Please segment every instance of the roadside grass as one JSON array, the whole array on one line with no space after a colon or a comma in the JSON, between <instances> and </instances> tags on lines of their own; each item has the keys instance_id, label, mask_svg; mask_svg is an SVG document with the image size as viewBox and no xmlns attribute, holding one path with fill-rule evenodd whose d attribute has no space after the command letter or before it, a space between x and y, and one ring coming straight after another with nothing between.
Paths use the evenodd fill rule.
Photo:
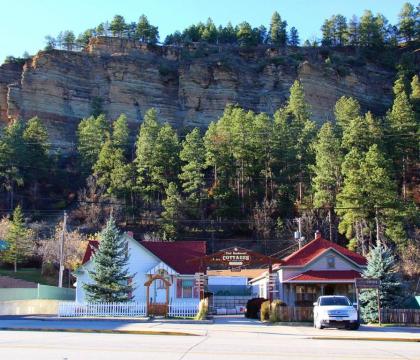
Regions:
<instances>
[{"instance_id":1,"label":"roadside grass","mask_svg":"<svg viewBox=\"0 0 420 360\"><path fill-rule=\"evenodd\" d=\"M45 285L56 285L57 281L55 278L48 277L41 274L41 269L35 268L22 268L15 272L13 270L5 269L0 269L0 276L7 276L12 278L24 280Z\"/></svg>"}]
</instances>

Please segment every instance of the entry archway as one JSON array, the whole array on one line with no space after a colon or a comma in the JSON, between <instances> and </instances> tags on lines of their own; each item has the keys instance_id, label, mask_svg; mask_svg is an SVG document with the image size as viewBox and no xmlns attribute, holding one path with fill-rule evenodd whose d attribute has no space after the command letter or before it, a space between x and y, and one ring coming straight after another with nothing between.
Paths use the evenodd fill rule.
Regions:
<instances>
[{"instance_id":1,"label":"entry archway","mask_svg":"<svg viewBox=\"0 0 420 360\"><path fill-rule=\"evenodd\" d=\"M168 312L169 298L169 289L171 285L170 281L166 278L163 273L156 273L158 274L148 275L148 280L143 284L146 288L147 310L147 316L166 316ZM161 280L165 286L166 294L166 299L164 303L159 303L153 302L152 304L150 297L150 285L157 280Z\"/></svg>"}]
</instances>

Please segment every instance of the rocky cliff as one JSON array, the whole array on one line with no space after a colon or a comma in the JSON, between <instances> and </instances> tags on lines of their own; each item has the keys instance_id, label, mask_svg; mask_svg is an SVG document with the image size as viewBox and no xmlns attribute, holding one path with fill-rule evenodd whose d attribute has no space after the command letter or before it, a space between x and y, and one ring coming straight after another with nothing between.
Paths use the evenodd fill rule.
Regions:
<instances>
[{"instance_id":1,"label":"rocky cliff","mask_svg":"<svg viewBox=\"0 0 420 360\"><path fill-rule=\"evenodd\" d=\"M157 108L162 121L167 121L179 128L186 126L196 126L205 127L222 113L227 103L234 103L254 111L272 113L287 100L290 85L297 77L303 83L306 97L312 108L313 118L319 122L331 119L334 104L341 95L353 96L358 99L365 110L371 110L376 113L383 113L392 102L392 84L395 74L391 71L369 63L353 65L350 61L353 56L343 53L334 56L341 60L338 67L325 59L332 55L316 49L280 50L265 48L246 50L230 47L209 47L199 46L180 49L171 47L150 47L127 40L101 37L93 39L85 51L79 52L56 50L40 52L22 66L17 64L5 64L0 67L0 122L4 123L14 118L20 117L27 119L36 115L45 122L55 141L65 144L74 141L74 132L80 119L90 115L94 106L99 107L112 119L125 112L133 126L140 123L145 111L151 107Z\"/></svg>"}]
</instances>

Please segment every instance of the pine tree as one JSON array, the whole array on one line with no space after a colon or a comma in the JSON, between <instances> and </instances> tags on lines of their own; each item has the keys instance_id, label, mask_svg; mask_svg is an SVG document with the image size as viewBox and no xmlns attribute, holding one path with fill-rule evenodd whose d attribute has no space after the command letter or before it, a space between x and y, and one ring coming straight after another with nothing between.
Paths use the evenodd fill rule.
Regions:
<instances>
[{"instance_id":1,"label":"pine tree","mask_svg":"<svg viewBox=\"0 0 420 360\"><path fill-rule=\"evenodd\" d=\"M236 35L238 42L241 47L248 47L253 46L257 44L256 38L255 40L254 34L252 30L252 28L248 22L243 22L238 25Z\"/></svg>"},{"instance_id":2,"label":"pine tree","mask_svg":"<svg viewBox=\"0 0 420 360\"><path fill-rule=\"evenodd\" d=\"M196 205L200 203L203 192L203 188L205 183L204 179L205 159L205 150L203 141L198 128L196 128L186 135L185 141L182 142L182 148L180 152L180 159L184 163L181 168L181 173L179 177L182 183L182 187L189 200Z\"/></svg>"},{"instance_id":3,"label":"pine tree","mask_svg":"<svg viewBox=\"0 0 420 360\"><path fill-rule=\"evenodd\" d=\"M374 278L380 280L380 286L379 291L381 307L386 308L394 308L401 304L402 296L402 283L397 271L396 261L390 249L386 249L380 245L378 245L371 249L369 254L367 267L363 274L363 278ZM361 314L365 322L378 322L378 316L377 289L363 290L360 296Z\"/></svg>"},{"instance_id":4,"label":"pine tree","mask_svg":"<svg viewBox=\"0 0 420 360\"><path fill-rule=\"evenodd\" d=\"M334 24L332 20L330 19L326 19L323 24L321 28L322 34L322 41L321 41L323 46L333 46L334 44Z\"/></svg>"},{"instance_id":5,"label":"pine tree","mask_svg":"<svg viewBox=\"0 0 420 360\"><path fill-rule=\"evenodd\" d=\"M136 144L136 156L135 163L137 171L137 185L141 194L150 201L152 193L157 190L156 186L152 182L151 175L153 163L153 158L156 154L155 147L158 134L161 127L158 122L156 109L153 108L148 110L145 114L142 125L140 126L140 130Z\"/></svg>"},{"instance_id":6,"label":"pine tree","mask_svg":"<svg viewBox=\"0 0 420 360\"><path fill-rule=\"evenodd\" d=\"M331 123L327 122L321 128L318 134L318 139L314 145L316 160L315 164L312 168L315 175L312 180L314 193L314 205L317 207L324 207L335 208L336 198L342 182L341 169L342 157L340 149L340 142L336 135L333 127Z\"/></svg>"},{"instance_id":7,"label":"pine tree","mask_svg":"<svg viewBox=\"0 0 420 360\"><path fill-rule=\"evenodd\" d=\"M78 126L77 136L78 138L78 150L84 171L89 171L96 162L100 151L109 134L109 125L103 113L96 118L92 116L81 121Z\"/></svg>"},{"instance_id":8,"label":"pine tree","mask_svg":"<svg viewBox=\"0 0 420 360\"><path fill-rule=\"evenodd\" d=\"M351 121L352 120L360 116L360 105L357 100L351 97L342 96L336 103L335 106L334 111L336 122L340 131L338 133L342 134L344 130L348 127Z\"/></svg>"},{"instance_id":9,"label":"pine tree","mask_svg":"<svg viewBox=\"0 0 420 360\"><path fill-rule=\"evenodd\" d=\"M401 37L406 41L411 41L415 37L416 33L416 17L415 10L413 5L407 2L403 4L403 6L398 16L399 17L398 30ZM417 20L418 23L418 17Z\"/></svg>"},{"instance_id":10,"label":"pine tree","mask_svg":"<svg viewBox=\"0 0 420 360\"><path fill-rule=\"evenodd\" d=\"M351 46L358 46L360 41L359 36L359 23L358 18L354 15L353 15L348 24L348 31L347 29L348 35L348 41Z\"/></svg>"},{"instance_id":11,"label":"pine tree","mask_svg":"<svg viewBox=\"0 0 420 360\"><path fill-rule=\"evenodd\" d=\"M156 139L153 156L151 160L151 174L152 181L156 188L162 193L171 181L175 181L178 177L180 172L180 163L179 158L180 146L178 136L176 132L170 124L166 123L160 129Z\"/></svg>"},{"instance_id":12,"label":"pine tree","mask_svg":"<svg viewBox=\"0 0 420 360\"><path fill-rule=\"evenodd\" d=\"M113 36L115 36L122 37L124 32L126 29L127 25L123 16L119 15L115 15L110 25L110 29L112 32Z\"/></svg>"},{"instance_id":13,"label":"pine tree","mask_svg":"<svg viewBox=\"0 0 420 360\"><path fill-rule=\"evenodd\" d=\"M291 27L289 37L289 45L293 47L295 47L299 46L300 41L298 33L298 31L295 27Z\"/></svg>"},{"instance_id":14,"label":"pine tree","mask_svg":"<svg viewBox=\"0 0 420 360\"><path fill-rule=\"evenodd\" d=\"M162 217L162 224L161 226L162 236L168 240L175 240L177 237L180 230L179 221L182 215L181 210L182 200L175 183L170 182L166 190L166 198L162 201L162 205L164 209L161 215Z\"/></svg>"},{"instance_id":15,"label":"pine tree","mask_svg":"<svg viewBox=\"0 0 420 360\"><path fill-rule=\"evenodd\" d=\"M33 244L29 237L29 232L26 228L21 207L18 205L13 212L11 224L10 228L6 235L6 239L5 239L8 244L8 249L2 253L2 261L6 263L10 263L14 265L14 270L16 273L18 264L25 260L28 256L32 254Z\"/></svg>"},{"instance_id":16,"label":"pine tree","mask_svg":"<svg viewBox=\"0 0 420 360\"><path fill-rule=\"evenodd\" d=\"M347 20L344 16L339 14L334 17L334 24L335 22L334 31L334 36L336 43L337 46L343 46L347 44L348 38Z\"/></svg>"},{"instance_id":17,"label":"pine tree","mask_svg":"<svg viewBox=\"0 0 420 360\"><path fill-rule=\"evenodd\" d=\"M37 181L44 176L50 163L48 153L49 149L48 142L48 134L46 128L38 117L34 117L28 121L22 137L25 143L25 158L27 163L30 167L25 171L28 180Z\"/></svg>"},{"instance_id":18,"label":"pine tree","mask_svg":"<svg viewBox=\"0 0 420 360\"><path fill-rule=\"evenodd\" d=\"M418 75L416 75L412 78L411 85L411 89L410 100L416 115L418 125L420 122L420 83Z\"/></svg>"},{"instance_id":19,"label":"pine tree","mask_svg":"<svg viewBox=\"0 0 420 360\"><path fill-rule=\"evenodd\" d=\"M155 44L158 42L159 36L158 28L157 27L150 24L146 16L145 15L141 15L137 24L135 34L138 39L143 42L151 44Z\"/></svg>"},{"instance_id":20,"label":"pine tree","mask_svg":"<svg viewBox=\"0 0 420 360\"><path fill-rule=\"evenodd\" d=\"M121 114L114 122L113 124L112 141L114 146L122 149L125 156L128 157L130 154L130 134L128 126L127 118L125 114Z\"/></svg>"},{"instance_id":21,"label":"pine tree","mask_svg":"<svg viewBox=\"0 0 420 360\"><path fill-rule=\"evenodd\" d=\"M394 87L395 96L392 108L387 117L391 134L392 134L391 147L391 153L393 157L397 171L400 175L402 183L402 190L403 198L405 199L407 195L407 173L413 159L415 158L418 144L416 137L418 126L416 119L416 115L412 108L409 98L400 79L396 83Z\"/></svg>"},{"instance_id":22,"label":"pine tree","mask_svg":"<svg viewBox=\"0 0 420 360\"><path fill-rule=\"evenodd\" d=\"M86 292L89 302L126 302L131 300L131 295L133 287L129 280L133 277L128 273L129 253L129 245L126 237L121 235L115 223L114 219L110 217L105 227L100 234L99 239L99 246L92 258L93 266L93 271L88 271L93 283L83 285Z\"/></svg>"},{"instance_id":23,"label":"pine tree","mask_svg":"<svg viewBox=\"0 0 420 360\"><path fill-rule=\"evenodd\" d=\"M382 140L383 133L382 132L382 128L378 121L373 117L372 113L368 112L363 116L359 116L352 119L344 130L342 138L342 148L349 151L353 148L357 148L360 152L365 152L374 144L380 144Z\"/></svg>"},{"instance_id":24,"label":"pine tree","mask_svg":"<svg viewBox=\"0 0 420 360\"><path fill-rule=\"evenodd\" d=\"M287 22L282 20L280 15L276 10L273 14L271 19L269 32L270 40L270 41L272 45L281 47L286 45L287 41L287 31L286 33Z\"/></svg>"}]
</instances>

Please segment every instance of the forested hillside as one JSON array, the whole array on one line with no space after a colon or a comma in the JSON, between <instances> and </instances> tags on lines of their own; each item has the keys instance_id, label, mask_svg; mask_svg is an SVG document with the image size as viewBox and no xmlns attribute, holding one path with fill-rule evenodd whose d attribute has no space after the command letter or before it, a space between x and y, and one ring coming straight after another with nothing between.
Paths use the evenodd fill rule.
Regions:
<instances>
[{"instance_id":1,"label":"forested hillside","mask_svg":"<svg viewBox=\"0 0 420 360\"><path fill-rule=\"evenodd\" d=\"M56 228L65 209L68 214L67 227L73 233L72 253L79 251L88 237L99 230L111 213L124 229L134 231L138 239L173 241L180 239L207 239L211 251L229 243L244 244L269 254L287 252L298 244L292 239L299 222L306 241L311 239L315 230L320 229L325 237L366 255L377 241L389 247L398 255L403 270L409 277L419 274L419 161L420 86L416 53L419 32L416 9L406 5L401 12L399 25L390 25L383 16L367 12L358 20L334 16L322 25L322 41L304 42L306 47L319 47L324 56L324 70L347 71L332 54L339 48L364 60L368 73L372 63L382 62L395 77L389 106L380 113L365 111L375 94L364 93L365 104L350 96L341 96L330 109L331 118L313 121L313 108L306 99L314 95L307 92L299 79L292 82L287 99L271 113L253 111L242 104L228 103L220 117L213 119L209 126L175 126L166 121L158 109L152 107L143 113L139 122L131 121L122 108L119 116L111 116L102 110L104 105L98 96L91 105L91 114L78 122L75 141L64 151L61 141L66 128L60 120L55 125L64 129L60 136L49 129L49 118L17 116L0 130L0 202L1 206L0 238L17 243L16 231L35 245L35 250L28 250L28 243L10 248L3 262L23 262L31 257L55 263L58 257L48 257L48 239L56 239L61 230ZM249 48L264 46L280 49L300 46L296 27L286 31L287 23L275 12L268 31L262 27L254 29L247 23L217 28L210 20L170 35L164 40L167 46L187 46L192 43L221 44ZM134 37L135 41L156 45L159 31L142 16L137 24L128 24L117 15L109 25L103 24L76 37L69 32L61 34L58 39L48 38L48 52L57 47L73 51L76 45L85 46L95 36ZM68 260L68 268L74 267L78 260Z\"/></svg>"}]
</instances>

